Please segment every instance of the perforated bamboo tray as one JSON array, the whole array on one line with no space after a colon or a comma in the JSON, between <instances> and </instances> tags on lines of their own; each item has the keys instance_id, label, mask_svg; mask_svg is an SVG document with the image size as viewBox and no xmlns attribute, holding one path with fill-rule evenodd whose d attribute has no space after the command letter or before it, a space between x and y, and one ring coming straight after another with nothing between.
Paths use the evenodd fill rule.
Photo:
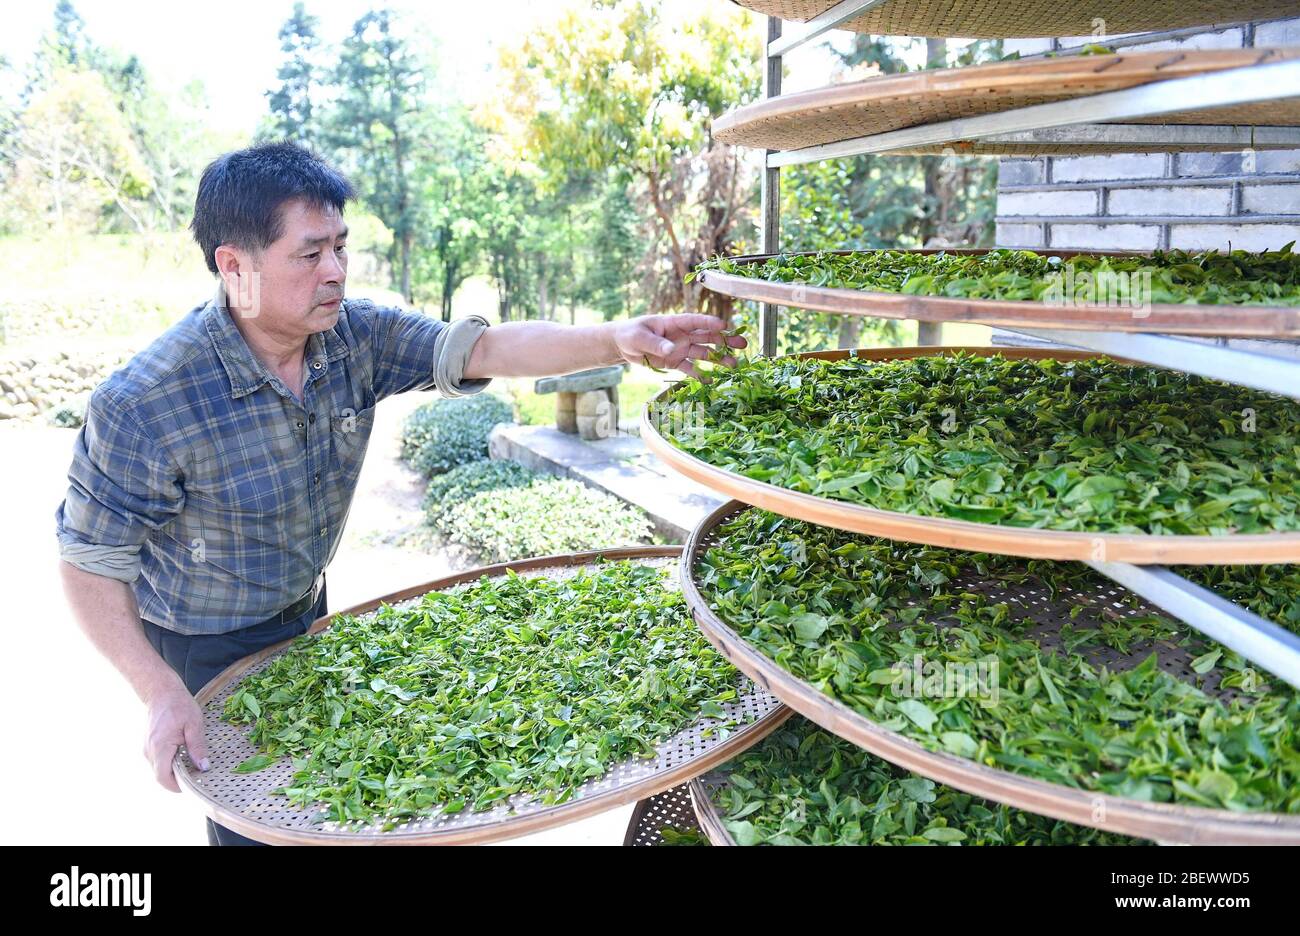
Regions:
<instances>
[{"instance_id":1,"label":"perforated bamboo tray","mask_svg":"<svg viewBox=\"0 0 1300 936\"><path fill-rule=\"evenodd\" d=\"M932 322L959 322L991 326L1059 328L1077 330L1168 333L1185 335L1282 338L1300 337L1300 307L1153 303L1143 305L1054 303L1029 300L969 299L814 286L801 283L776 282L705 269L696 280L714 292L740 299L841 314ZM1076 255L1137 256L1130 252L1076 251L1039 251L1067 258ZM969 249L909 250L913 254L983 255L989 251ZM738 263L761 264L774 254L736 256ZM843 255L856 252L845 250L825 252Z\"/></svg>"},{"instance_id":2,"label":"perforated bamboo tray","mask_svg":"<svg viewBox=\"0 0 1300 936\"><path fill-rule=\"evenodd\" d=\"M648 402L641 415L640 434L648 449L679 472L722 494L773 512L828 527L933 546L1033 558L1063 560L1099 560L1140 564L1260 564L1300 562L1300 532L1264 534L1184 535L1122 534L1034 529L896 512L794 491L718 468L677 448L659 433L653 414L671 391L670 387ZM842 360L851 356L880 361L962 352L1019 359L1080 360L1104 356L1090 352L1048 348L1005 348L939 346L807 352L791 357Z\"/></svg>"},{"instance_id":3,"label":"perforated bamboo tray","mask_svg":"<svg viewBox=\"0 0 1300 936\"><path fill-rule=\"evenodd\" d=\"M1284 17L1296 13L1293 0L1149 0L1091 0L1087 5L1048 0L884 0L840 28L866 33L901 36L976 38L1013 38L1055 36L1086 36L1094 32L1098 19L1104 20L1104 30L1110 35ZM732 0L742 7L788 21L805 22L831 9L839 0Z\"/></svg>"},{"instance_id":4,"label":"perforated bamboo tray","mask_svg":"<svg viewBox=\"0 0 1300 936\"><path fill-rule=\"evenodd\" d=\"M548 806L532 801L528 794L519 794L490 810L423 817L384 832L377 824L357 828L316 820L320 810L300 809L270 791L287 784L294 772L287 757L263 770L247 774L235 774L232 769L258 751L246 738L246 727L232 725L220 719L223 703L244 677L259 671L293 643L288 640L237 662L217 676L195 696L203 712L211 770L201 774L182 752L172 766L182 788L198 798L209 818L243 835L268 844L393 845L478 844L515 837L568 823L666 790L736 755L774 730L790 714L777 700L740 677L738 700L722 706L737 724L724 739L708 729L719 721L704 717L658 746L655 759L630 759L614 765L602 776L586 781L566 803ZM675 580L681 546L620 548L530 559L482 567L408 588L316 620L308 633L319 633L342 615L360 615L384 605L413 601L426 593L513 570L519 574L564 578L592 565L601 557L609 560L636 559L657 567L672 567Z\"/></svg>"},{"instance_id":5,"label":"perforated bamboo tray","mask_svg":"<svg viewBox=\"0 0 1300 936\"><path fill-rule=\"evenodd\" d=\"M696 816L689 784L683 784L638 802L629 821L623 844L628 847L651 847L663 844L662 831L666 826L681 832L701 831Z\"/></svg>"},{"instance_id":6,"label":"perforated bamboo tray","mask_svg":"<svg viewBox=\"0 0 1300 936\"><path fill-rule=\"evenodd\" d=\"M716 770L691 780L687 785L694 809L697 826L713 846L730 847L738 844L724 825L723 818L711 798L711 794L725 784L725 778Z\"/></svg>"},{"instance_id":7,"label":"perforated bamboo tray","mask_svg":"<svg viewBox=\"0 0 1300 936\"><path fill-rule=\"evenodd\" d=\"M1083 97L1171 79L1300 58L1300 48L1119 53L1017 61L888 75L765 99L726 113L713 121L713 134L721 143L775 150L801 149L906 128ZM1300 126L1300 96L1263 102L1164 114L1156 117L1125 119L1125 123L1261 126Z\"/></svg>"},{"instance_id":8,"label":"perforated bamboo tray","mask_svg":"<svg viewBox=\"0 0 1300 936\"><path fill-rule=\"evenodd\" d=\"M1054 818L1163 843L1210 844L1300 844L1300 815L1249 813L1137 801L1028 778L950 754L932 752L903 735L890 731L789 673L744 640L712 611L694 579L699 557L718 539L717 526L746 507L734 500L716 509L693 530L682 556L681 581L694 618L709 640L740 670L797 712L833 733L901 767L976 796ZM1070 592L1053 599L1046 587L964 576L953 581L953 590L978 592L1019 609L1037 623L1027 634L1045 648L1058 647L1060 626L1069 624L1076 630L1095 625L1100 616L1092 611L1070 618L1072 601L1126 616L1160 613L1142 602L1132 610L1115 602L1126 590L1100 579L1091 592ZM1081 654L1093 664L1119 670L1135 666L1155 651L1161 668L1175 677L1192 680L1190 652L1167 641L1133 648L1127 655L1099 645ZM1228 701L1237 695L1235 689L1219 687L1215 678L1207 678L1203 690ZM700 823L709 832L705 818Z\"/></svg>"}]
</instances>

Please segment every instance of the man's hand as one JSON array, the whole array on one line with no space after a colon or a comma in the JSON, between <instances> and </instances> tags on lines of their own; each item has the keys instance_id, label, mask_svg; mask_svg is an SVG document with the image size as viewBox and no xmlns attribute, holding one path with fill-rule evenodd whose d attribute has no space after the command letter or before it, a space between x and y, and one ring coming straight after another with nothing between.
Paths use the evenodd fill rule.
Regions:
<instances>
[{"instance_id":1,"label":"man's hand","mask_svg":"<svg viewBox=\"0 0 1300 936\"><path fill-rule=\"evenodd\" d=\"M709 358L711 347L742 349L747 346L746 338L739 336L725 336L725 324L721 318L704 314L679 314L648 315L613 323L613 340L619 354L628 362L664 369L675 369L702 380L706 380L691 362ZM732 355L725 354L720 361L724 366L733 367L738 363Z\"/></svg>"},{"instance_id":2,"label":"man's hand","mask_svg":"<svg viewBox=\"0 0 1300 936\"><path fill-rule=\"evenodd\" d=\"M148 709L149 730L143 753L152 765L158 784L173 792L181 792L171 768L178 748L183 743L192 762L204 771L209 770L201 709L183 685L178 684L174 687L149 700Z\"/></svg>"}]
</instances>

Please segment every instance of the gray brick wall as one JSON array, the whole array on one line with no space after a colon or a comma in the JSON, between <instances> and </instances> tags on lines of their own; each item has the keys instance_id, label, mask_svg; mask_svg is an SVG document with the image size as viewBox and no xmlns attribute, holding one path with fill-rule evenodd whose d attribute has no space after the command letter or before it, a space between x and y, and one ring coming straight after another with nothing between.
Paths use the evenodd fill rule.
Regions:
<instances>
[{"instance_id":1,"label":"gray brick wall","mask_svg":"<svg viewBox=\"0 0 1300 936\"><path fill-rule=\"evenodd\" d=\"M1254 250L1270 249L1300 238L1300 150L1230 152L1226 153L1126 154L1005 159L999 165L996 244L1008 247L1152 250L1159 248L1211 249L1232 247ZM1106 37L1102 41L1133 50L1231 48L1300 45L1300 18L1214 29ZM1027 56L1097 41L1093 36L1055 39L1006 40L1005 49Z\"/></svg>"}]
</instances>

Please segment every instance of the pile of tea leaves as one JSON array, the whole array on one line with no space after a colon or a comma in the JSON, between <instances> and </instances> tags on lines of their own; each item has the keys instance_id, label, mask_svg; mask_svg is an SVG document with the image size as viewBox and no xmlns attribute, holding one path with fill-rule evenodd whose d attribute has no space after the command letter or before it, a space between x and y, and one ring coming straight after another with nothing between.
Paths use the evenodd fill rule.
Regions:
<instances>
[{"instance_id":1,"label":"pile of tea leaves","mask_svg":"<svg viewBox=\"0 0 1300 936\"><path fill-rule=\"evenodd\" d=\"M1065 361L957 353L892 360L789 358L752 358L711 372L711 380L685 379L654 404L653 417L673 446L718 468L799 492L897 512L1018 527L1089 532L1210 535L1300 531L1300 402L1169 370L1100 359Z\"/></svg>"},{"instance_id":2,"label":"pile of tea leaves","mask_svg":"<svg viewBox=\"0 0 1300 936\"><path fill-rule=\"evenodd\" d=\"M759 263L717 257L698 265L694 275L708 270L767 281L910 295L973 299L1091 302L1100 301L1099 283L1110 274L1122 274L1124 284L1138 284L1143 298L1152 303L1300 306L1300 254L1292 252L1294 241L1273 252L1157 250L1148 256L1054 255L1027 250L997 249L971 255L942 252L931 254L885 249L836 253L780 254Z\"/></svg>"},{"instance_id":3,"label":"pile of tea leaves","mask_svg":"<svg viewBox=\"0 0 1300 936\"><path fill-rule=\"evenodd\" d=\"M1105 580L1082 564L1053 563L930 548L849 534L750 509L719 525L716 540L697 561L695 576L708 607L746 642L795 677L888 730L899 732L926 747L1051 783L1141 800L1250 811L1300 813L1300 695L1281 681L1272 681L1237 654L1163 615L1143 611L1134 597L1103 598ZM1041 645L1031 606L972 583L1026 583L1072 606L1054 649ZM1159 667L1156 651L1162 645L1185 651L1194 678L1178 679ZM1101 646L1130 658L1109 666L1097 661ZM928 667L943 674L939 683L909 678ZM1277 611L1295 599L1270 602Z\"/></svg>"},{"instance_id":4,"label":"pile of tea leaves","mask_svg":"<svg viewBox=\"0 0 1300 936\"><path fill-rule=\"evenodd\" d=\"M712 730L729 731L724 703L737 699L740 675L708 644L687 613L681 592L669 582L665 569L627 560L606 562L568 577L506 574L427 594L410 607L383 606L372 614L342 616L320 635L304 636L261 671L243 681L225 703L224 719L252 726L249 737L263 752L241 765L243 772L261 769L289 754L295 770L292 784L280 791L298 806L322 806L330 821L394 823L404 817L489 809L516 793L528 793L547 804L566 802L578 786L626 758L654 756L656 746L704 715L723 720Z\"/></svg>"},{"instance_id":5,"label":"pile of tea leaves","mask_svg":"<svg viewBox=\"0 0 1300 936\"><path fill-rule=\"evenodd\" d=\"M711 801L723 816L723 824L738 845L1147 845L1147 841L1041 816L983 800L901 769L840 738L831 735L797 715L763 741L723 766L726 783L710 790Z\"/></svg>"}]
</instances>

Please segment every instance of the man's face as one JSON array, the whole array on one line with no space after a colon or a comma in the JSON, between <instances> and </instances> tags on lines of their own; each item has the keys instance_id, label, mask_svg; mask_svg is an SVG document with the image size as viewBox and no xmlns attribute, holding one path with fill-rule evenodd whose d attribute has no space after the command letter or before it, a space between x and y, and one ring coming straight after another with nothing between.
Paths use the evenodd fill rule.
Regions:
<instances>
[{"instance_id":1,"label":"man's face","mask_svg":"<svg viewBox=\"0 0 1300 936\"><path fill-rule=\"evenodd\" d=\"M345 286L347 265L346 242L348 231L342 217L332 206L314 207L301 200L292 200L281 205L283 235L264 250L250 254L228 247L239 260L240 276L233 282L222 265L231 307L244 317L256 319L258 327L286 338L296 338L331 329L336 323ZM250 294L249 285L256 282L256 292ZM243 270L249 270L254 276L244 277Z\"/></svg>"}]
</instances>

